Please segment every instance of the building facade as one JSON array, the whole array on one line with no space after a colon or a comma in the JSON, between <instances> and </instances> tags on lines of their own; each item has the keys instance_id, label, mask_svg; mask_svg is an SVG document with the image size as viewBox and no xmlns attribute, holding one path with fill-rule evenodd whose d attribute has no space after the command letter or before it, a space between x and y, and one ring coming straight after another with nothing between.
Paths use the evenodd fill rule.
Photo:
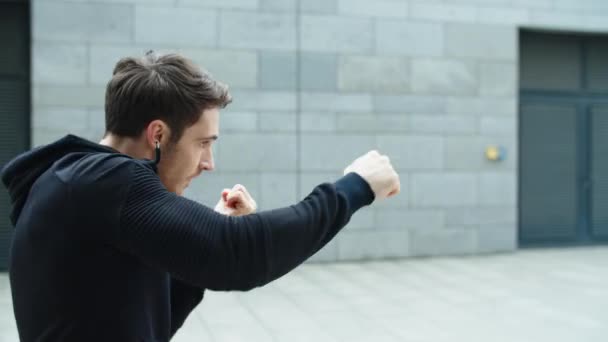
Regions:
<instances>
[{"instance_id":1,"label":"building facade","mask_svg":"<svg viewBox=\"0 0 608 342\"><path fill-rule=\"evenodd\" d=\"M608 44L601 34L608 32L608 2L597 0L222 0L37 0L0 2L0 7L27 14L16 18L10 29L31 37L31 44L11 49L29 54L15 59L23 64L21 96L27 100L9 111L22 113L3 124L1 140L28 141L35 147L71 132L98 142L104 129L104 88L119 57L141 55L148 50L184 53L231 87L234 101L221 115L221 136L216 149L216 170L194 182L186 195L212 207L218 201L221 189L240 183L250 190L262 210L289 205L303 198L320 182L336 180L351 160L373 148L388 154L402 179L401 195L359 211L339 236L312 258L317 261L354 260L416 256L455 255L511 251L526 245L601 243L603 198L602 181L592 177L602 173L601 156L604 130L602 94L608 76L603 57L608 57ZM1 85L18 76L0 72L0 96L15 97ZM5 160L21 144L1 156ZM5 215L7 203L4 198L0 210ZM5 223L3 237L10 236ZM11 42L11 33L2 39Z\"/></svg>"}]
</instances>

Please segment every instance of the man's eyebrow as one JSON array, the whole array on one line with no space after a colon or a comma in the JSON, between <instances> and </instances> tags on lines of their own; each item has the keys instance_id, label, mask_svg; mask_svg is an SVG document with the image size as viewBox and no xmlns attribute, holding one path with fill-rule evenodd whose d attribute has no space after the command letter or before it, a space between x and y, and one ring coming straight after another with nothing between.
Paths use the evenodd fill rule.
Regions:
<instances>
[{"instance_id":1,"label":"man's eyebrow","mask_svg":"<svg viewBox=\"0 0 608 342\"><path fill-rule=\"evenodd\" d=\"M199 139L201 140L216 140L220 137L217 135L211 135L213 136L203 137Z\"/></svg>"}]
</instances>

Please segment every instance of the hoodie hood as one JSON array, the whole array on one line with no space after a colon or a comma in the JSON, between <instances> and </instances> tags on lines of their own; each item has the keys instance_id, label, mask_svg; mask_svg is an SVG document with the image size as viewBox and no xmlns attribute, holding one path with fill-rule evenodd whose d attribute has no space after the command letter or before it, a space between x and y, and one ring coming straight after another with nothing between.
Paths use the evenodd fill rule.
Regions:
<instances>
[{"instance_id":1,"label":"hoodie hood","mask_svg":"<svg viewBox=\"0 0 608 342\"><path fill-rule=\"evenodd\" d=\"M118 151L106 146L95 143L73 135L68 135L48 145L44 145L23 153L19 155L10 161L2 168L1 175L2 181L8 190L10 195L13 206L10 216L12 224L15 225L32 186L41 175L46 171L58 160L70 153L79 152L87 152L118 153Z\"/></svg>"}]
</instances>

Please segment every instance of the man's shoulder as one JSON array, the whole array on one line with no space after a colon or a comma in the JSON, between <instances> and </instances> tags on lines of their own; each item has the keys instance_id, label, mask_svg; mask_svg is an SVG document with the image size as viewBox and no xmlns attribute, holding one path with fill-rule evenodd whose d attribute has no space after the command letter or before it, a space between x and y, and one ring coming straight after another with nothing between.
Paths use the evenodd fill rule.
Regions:
<instances>
[{"instance_id":1,"label":"man's shoulder","mask_svg":"<svg viewBox=\"0 0 608 342\"><path fill-rule=\"evenodd\" d=\"M82 153L78 152L68 154L54 164L54 173L65 182L74 185L89 185L106 186L112 184L121 184L129 181L130 176L135 168L142 169L149 169L150 173L154 173L154 168L149 161L135 159L127 155L116 153Z\"/></svg>"}]
</instances>

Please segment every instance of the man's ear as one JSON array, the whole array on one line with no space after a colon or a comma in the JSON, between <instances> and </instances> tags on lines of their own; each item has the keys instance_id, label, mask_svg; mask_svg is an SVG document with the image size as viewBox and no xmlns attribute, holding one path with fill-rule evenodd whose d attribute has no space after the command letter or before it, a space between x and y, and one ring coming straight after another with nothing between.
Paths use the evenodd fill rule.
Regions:
<instances>
[{"instance_id":1,"label":"man's ear","mask_svg":"<svg viewBox=\"0 0 608 342\"><path fill-rule=\"evenodd\" d=\"M146 143L150 148L155 148L157 140L161 145L167 142L170 134L169 129L165 122L161 120L152 120L148 125L145 132L146 138Z\"/></svg>"}]
</instances>

